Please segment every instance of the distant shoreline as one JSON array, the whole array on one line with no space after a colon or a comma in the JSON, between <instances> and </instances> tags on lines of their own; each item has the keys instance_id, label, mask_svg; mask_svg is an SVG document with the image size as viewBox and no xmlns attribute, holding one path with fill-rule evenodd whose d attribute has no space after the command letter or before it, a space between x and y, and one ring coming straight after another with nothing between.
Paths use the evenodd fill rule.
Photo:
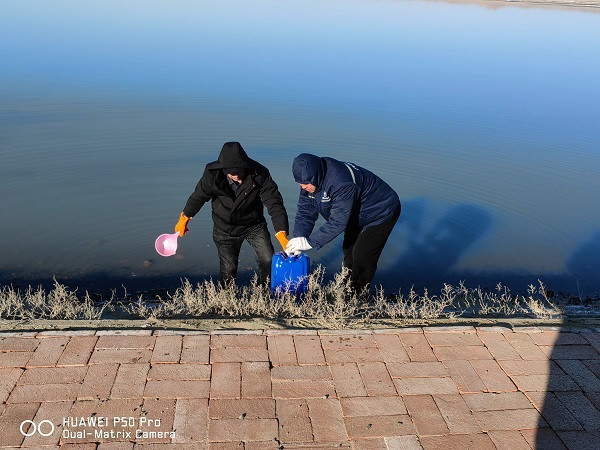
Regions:
<instances>
[{"instance_id":1,"label":"distant shoreline","mask_svg":"<svg viewBox=\"0 0 600 450\"><path fill-rule=\"evenodd\" d=\"M428 0L438 2L462 4L475 4L492 9L497 9L506 6L539 7L564 8L585 8L592 11L600 12L600 0Z\"/></svg>"}]
</instances>

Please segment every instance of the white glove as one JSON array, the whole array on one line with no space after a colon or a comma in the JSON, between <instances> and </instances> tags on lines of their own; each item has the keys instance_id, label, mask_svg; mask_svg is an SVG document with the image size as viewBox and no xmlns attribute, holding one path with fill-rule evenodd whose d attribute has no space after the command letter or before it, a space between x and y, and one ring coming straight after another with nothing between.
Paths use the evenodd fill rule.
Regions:
<instances>
[{"instance_id":1,"label":"white glove","mask_svg":"<svg viewBox=\"0 0 600 450\"><path fill-rule=\"evenodd\" d=\"M286 247L285 252L289 255L299 255L302 251L306 251L312 249L312 246L310 245L305 237L296 237L291 239L290 239Z\"/></svg>"}]
</instances>

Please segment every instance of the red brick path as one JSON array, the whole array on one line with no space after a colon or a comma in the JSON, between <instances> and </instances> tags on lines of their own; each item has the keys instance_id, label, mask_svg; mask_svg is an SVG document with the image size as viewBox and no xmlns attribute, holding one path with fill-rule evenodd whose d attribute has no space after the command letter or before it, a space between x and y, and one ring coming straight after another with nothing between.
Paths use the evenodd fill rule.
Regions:
<instances>
[{"instance_id":1,"label":"red brick path","mask_svg":"<svg viewBox=\"0 0 600 450\"><path fill-rule=\"evenodd\" d=\"M389 330L355 331L272 330L243 332L95 331L0 333L0 447L83 449L278 449L468 449L593 448L600 445L600 330L560 331L556 328L517 328L432 327ZM80 424L80 420L97 420L96 424Z\"/></svg>"}]
</instances>

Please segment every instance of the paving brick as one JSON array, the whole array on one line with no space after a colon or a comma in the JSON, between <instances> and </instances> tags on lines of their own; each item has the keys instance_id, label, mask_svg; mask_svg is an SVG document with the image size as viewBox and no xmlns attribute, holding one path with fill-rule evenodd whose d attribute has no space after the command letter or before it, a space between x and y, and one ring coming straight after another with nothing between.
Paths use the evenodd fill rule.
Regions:
<instances>
[{"instance_id":1,"label":"paving brick","mask_svg":"<svg viewBox=\"0 0 600 450\"><path fill-rule=\"evenodd\" d=\"M474 360L470 362L489 392L508 392L517 390L514 384L501 368L495 360Z\"/></svg>"},{"instance_id":2,"label":"paving brick","mask_svg":"<svg viewBox=\"0 0 600 450\"><path fill-rule=\"evenodd\" d=\"M285 335L279 335L275 336L267 336L269 359L274 366L293 365L298 365L293 337Z\"/></svg>"},{"instance_id":3,"label":"paving brick","mask_svg":"<svg viewBox=\"0 0 600 450\"><path fill-rule=\"evenodd\" d=\"M395 436L408 435L416 435L416 429L408 415L392 415L388 416L352 417L345 418L346 429L349 437L352 440L359 438Z\"/></svg>"},{"instance_id":4,"label":"paving brick","mask_svg":"<svg viewBox=\"0 0 600 450\"><path fill-rule=\"evenodd\" d=\"M86 375L87 368L83 366L77 367L45 368L32 368L25 370L18 381L18 384L64 384L81 383Z\"/></svg>"},{"instance_id":5,"label":"paving brick","mask_svg":"<svg viewBox=\"0 0 600 450\"><path fill-rule=\"evenodd\" d=\"M97 448L97 450L133 450L134 446L134 442L106 442L104 443L100 443ZM67 444L61 448L65 448Z\"/></svg>"},{"instance_id":6,"label":"paving brick","mask_svg":"<svg viewBox=\"0 0 600 450\"><path fill-rule=\"evenodd\" d=\"M465 393L482 392L487 390L487 388L470 362L471 361L459 360L453 361L445 361L444 363L452 379L461 393Z\"/></svg>"},{"instance_id":7,"label":"paving brick","mask_svg":"<svg viewBox=\"0 0 600 450\"><path fill-rule=\"evenodd\" d=\"M509 431L489 431L488 435L498 450L531 450L531 448L526 440L519 431L513 430Z\"/></svg>"},{"instance_id":8,"label":"paving brick","mask_svg":"<svg viewBox=\"0 0 600 450\"><path fill-rule=\"evenodd\" d=\"M284 444L296 442L308 442L313 441L313 435L307 401L303 399L278 399L276 403L276 408L279 425L279 439Z\"/></svg>"},{"instance_id":9,"label":"paving brick","mask_svg":"<svg viewBox=\"0 0 600 450\"><path fill-rule=\"evenodd\" d=\"M176 403L173 427L176 433L176 438L172 441L176 443L195 442L205 443L208 439L208 399L178 399Z\"/></svg>"},{"instance_id":10,"label":"paving brick","mask_svg":"<svg viewBox=\"0 0 600 450\"><path fill-rule=\"evenodd\" d=\"M458 390L455 384L451 378L435 378L399 378L393 379L397 391L399 395L444 394L457 394Z\"/></svg>"},{"instance_id":11,"label":"paving brick","mask_svg":"<svg viewBox=\"0 0 600 450\"><path fill-rule=\"evenodd\" d=\"M181 336L157 336L156 339L151 359L152 364L165 363L178 363L181 356L183 337Z\"/></svg>"},{"instance_id":12,"label":"paving brick","mask_svg":"<svg viewBox=\"0 0 600 450\"><path fill-rule=\"evenodd\" d=\"M56 365L69 340L69 337L51 337L40 339L40 342L31 358L27 363L27 367L52 367Z\"/></svg>"},{"instance_id":13,"label":"paving brick","mask_svg":"<svg viewBox=\"0 0 600 450\"><path fill-rule=\"evenodd\" d=\"M493 411L475 411L474 414L481 425L484 431L495 430L511 430L534 429L540 427L544 427L548 426L547 424L536 409L511 409L513 410Z\"/></svg>"},{"instance_id":14,"label":"paving brick","mask_svg":"<svg viewBox=\"0 0 600 450\"><path fill-rule=\"evenodd\" d=\"M336 336L355 335L371 335L374 333L369 329L322 329L317 331L320 336L327 336L332 335Z\"/></svg>"},{"instance_id":15,"label":"paving brick","mask_svg":"<svg viewBox=\"0 0 600 450\"><path fill-rule=\"evenodd\" d=\"M275 440L278 436L278 423L276 419L250 419L246 420L232 419L224 419L220 420L209 420L209 442L246 441L270 441Z\"/></svg>"},{"instance_id":16,"label":"paving brick","mask_svg":"<svg viewBox=\"0 0 600 450\"><path fill-rule=\"evenodd\" d=\"M569 376L585 391L600 392L600 379L592 372L589 369L582 361L576 360L560 360L556 361L562 370Z\"/></svg>"},{"instance_id":17,"label":"paving brick","mask_svg":"<svg viewBox=\"0 0 600 450\"><path fill-rule=\"evenodd\" d=\"M528 334L522 333L504 333L503 335L516 351L523 360L545 360L549 358L535 343Z\"/></svg>"},{"instance_id":18,"label":"paving brick","mask_svg":"<svg viewBox=\"0 0 600 450\"><path fill-rule=\"evenodd\" d=\"M212 366L212 371L210 389L210 398L241 398L241 363L214 363Z\"/></svg>"},{"instance_id":19,"label":"paving brick","mask_svg":"<svg viewBox=\"0 0 600 450\"><path fill-rule=\"evenodd\" d=\"M17 385L12 391L6 403L58 402L65 401L74 401L77 397L80 388L80 384L61 384L29 385Z\"/></svg>"},{"instance_id":20,"label":"paving brick","mask_svg":"<svg viewBox=\"0 0 600 450\"><path fill-rule=\"evenodd\" d=\"M381 334L375 335L373 337L384 361L388 363L408 362L410 359L406 351L400 338L397 334Z\"/></svg>"},{"instance_id":21,"label":"paving brick","mask_svg":"<svg viewBox=\"0 0 600 450\"><path fill-rule=\"evenodd\" d=\"M75 402L70 412L69 417L81 417L85 418L102 417L109 418L109 421L106 426L101 428L102 430L127 431L134 433L136 427L122 427L122 424L115 424L110 418L121 417L133 417L137 425L142 413L142 399L117 399L97 400L79 400ZM70 437L65 439L61 437L61 444L66 443L76 443L81 441ZM113 441L120 440L115 438L109 439L100 439L101 442ZM153 419L159 417L149 417ZM100 429L100 427L95 428Z\"/></svg>"},{"instance_id":22,"label":"paving brick","mask_svg":"<svg viewBox=\"0 0 600 450\"><path fill-rule=\"evenodd\" d=\"M78 366L87 364L91 356L96 344L98 338L95 336L74 336L69 341L57 362L57 366Z\"/></svg>"},{"instance_id":23,"label":"paving brick","mask_svg":"<svg viewBox=\"0 0 600 450\"><path fill-rule=\"evenodd\" d=\"M400 338L404 345L404 347L411 361L433 361L437 362L438 360L433 352L429 343L423 334L417 333L404 333L399 335Z\"/></svg>"},{"instance_id":24,"label":"paving brick","mask_svg":"<svg viewBox=\"0 0 600 450\"><path fill-rule=\"evenodd\" d=\"M141 424L138 428L141 432L158 431L168 433L173 431L176 405L176 400L164 398L146 398L143 403L142 410L142 417L145 417L150 423ZM144 443L170 443L171 439L169 435L165 437L150 437L143 440ZM156 426L151 423L155 423L156 420L160 420L160 426Z\"/></svg>"},{"instance_id":25,"label":"paving brick","mask_svg":"<svg viewBox=\"0 0 600 450\"><path fill-rule=\"evenodd\" d=\"M449 373L445 366L440 362L405 362L403 363L386 363L386 365L390 374L393 378L408 377L442 377L449 376Z\"/></svg>"},{"instance_id":26,"label":"paving brick","mask_svg":"<svg viewBox=\"0 0 600 450\"><path fill-rule=\"evenodd\" d=\"M134 446L134 442L106 442L104 443L100 443L97 448L97 450L133 450ZM65 448L67 444L61 448Z\"/></svg>"},{"instance_id":27,"label":"paving brick","mask_svg":"<svg viewBox=\"0 0 600 450\"><path fill-rule=\"evenodd\" d=\"M207 364L156 364L151 367L147 376L148 380L210 380L211 374L211 366Z\"/></svg>"},{"instance_id":28,"label":"paving brick","mask_svg":"<svg viewBox=\"0 0 600 450\"><path fill-rule=\"evenodd\" d=\"M273 397L276 398L292 399L301 398L336 398L336 393L333 382L324 380L299 380L293 381L273 380L272 383Z\"/></svg>"},{"instance_id":29,"label":"paving brick","mask_svg":"<svg viewBox=\"0 0 600 450\"><path fill-rule=\"evenodd\" d=\"M481 427L465 402L461 395L455 394L449 395L438 395L432 396L451 433L461 434L463 433L470 434L482 433Z\"/></svg>"},{"instance_id":30,"label":"paving brick","mask_svg":"<svg viewBox=\"0 0 600 450\"><path fill-rule=\"evenodd\" d=\"M153 350L156 337L152 336L119 335L103 335L98 338L96 345L96 349L144 349Z\"/></svg>"},{"instance_id":31,"label":"paving brick","mask_svg":"<svg viewBox=\"0 0 600 450\"><path fill-rule=\"evenodd\" d=\"M263 335L264 331L260 329L216 329L218 330L213 330L209 333L211 336L216 335Z\"/></svg>"},{"instance_id":32,"label":"paving brick","mask_svg":"<svg viewBox=\"0 0 600 450\"><path fill-rule=\"evenodd\" d=\"M586 341L596 349L596 351L600 352L600 333L598 332L594 332L592 333L583 333L582 336Z\"/></svg>"},{"instance_id":33,"label":"paving brick","mask_svg":"<svg viewBox=\"0 0 600 450\"><path fill-rule=\"evenodd\" d=\"M462 450L466 449L477 450L496 450L495 445L487 434L474 434L472 435L458 435L436 436L427 436L421 437L421 441L425 450Z\"/></svg>"},{"instance_id":34,"label":"paving brick","mask_svg":"<svg viewBox=\"0 0 600 450\"><path fill-rule=\"evenodd\" d=\"M271 371L271 375L272 379L283 380L332 380L332 375L329 367L312 365L310 366L275 366Z\"/></svg>"},{"instance_id":35,"label":"paving brick","mask_svg":"<svg viewBox=\"0 0 600 450\"><path fill-rule=\"evenodd\" d=\"M585 345L587 343L583 336L577 333L550 331L544 331L540 333L535 333L531 335L531 338L536 345L541 346L570 345Z\"/></svg>"},{"instance_id":36,"label":"paving brick","mask_svg":"<svg viewBox=\"0 0 600 450\"><path fill-rule=\"evenodd\" d=\"M98 330L95 334L98 336L149 336L153 334L152 330L134 329L111 329L107 330Z\"/></svg>"},{"instance_id":37,"label":"paving brick","mask_svg":"<svg viewBox=\"0 0 600 450\"><path fill-rule=\"evenodd\" d=\"M218 348L257 348L266 349L267 345L266 336L258 335L241 335L238 334L234 335L212 335L211 338L210 345L211 349Z\"/></svg>"},{"instance_id":38,"label":"paving brick","mask_svg":"<svg viewBox=\"0 0 600 450\"><path fill-rule=\"evenodd\" d=\"M300 335L307 336L305 335L317 336L319 332L315 329L303 329L297 328L299 329L265 329L264 332L265 335L294 335L292 336Z\"/></svg>"},{"instance_id":39,"label":"paving brick","mask_svg":"<svg viewBox=\"0 0 600 450\"><path fill-rule=\"evenodd\" d=\"M428 395L405 395L403 399L409 414L420 436L448 434L449 430L446 423L439 410L432 396Z\"/></svg>"},{"instance_id":40,"label":"paving brick","mask_svg":"<svg viewBox=\"0 0 600 450\"><path fill-rule=\"evenodd\" d=\"M383 358L378 348L370 347L366 347L364 348L352 348L346 349L340 348L330 349L326 348L324 350L326 361L330 364L336 364L350 362L362 363L369 362L383 362Z\"/></svg>"},{"instance_id":41,"label":"paving brick","mask_svg":"<svg viewBox=\"0 0 600 450\"><path fill-rule=\"evenodd\" d=\"M209 398L210 382L205 380L187 380L183 381L179 380L162 380L160 381L148 381L146 384L143 396L147 398L175 399L186 398Z\"/></svg>"},{"instance_id":42,"label":"paving brick","mask_svg":"<svg viewBox=\"0 0 600 450\"><path fill-rule=\"evenodd\" d=\"M251 442L245 442L247 443L241 442L216 442L212 443L212 442L208 445L209 450L245 450ZM260 446L257 450L263 450Z\"/></svg>"},{"instance_id":43,"label":"paving brick","mask_svg":"<svg viewBox=\"0 0 600 450\"><path fill-rule=\"evenodd\" d=\"M554 361L546 360L534 360L530 361L520 360L510 360L506 361L497 361L506 374L513 375L546 375L555 372L561 372L558 366Z\"/></svg>"},{"instance_id":44,"label":"paving brick","mask_svg":"<svg viewBox=\"0 0 600 450\"><path fill-rule=\"evenodd\" d=\"M584 394L593 405L599 410L600 410L600 393L598 392L585 392Z\"/></svg>"},{"instance_id":45,"label":"paving brick","mask_svg":"<svg viewBox=\"0 0 600 450\"><path fill-rule=\"evenodd\" d=\"M347 442L348 438L340 404L338 399L321 399L311 398L307 400L313 432L314 440L321 443L328 442Z\"/></svg>"},{"instance_id":46,"label":"paving brick","mask_svg":"<svg viewBox=\"0 0 600 450\"><path fill-rule=\"evenodd\" d=\"M152 350L144 349L95 349L90 359L89 363L90 365L101 364L108 364L113 363L122 364L149 363L152 354Z\"/></svg>"},{"instance_id":47,"label":"paving brick","mask_svg":"<svg viewBox=\"0 0 600 450\"><path fill-rule=\"evenodd\" d=\"M505 393L485 393L463 394L463 397L466 403L472 411L482 411L518 409L524 409L533 408L533 406L528 398L521 392L507 392Z\"/></svg>"},{"instance_id":48,"label":"paving brick","mask_svg":"<svg viewBox=\"0 0 600 450\"><path fill-rule=\"evenodd\" d=\"M439 361L470 360L477 360L494 359L486 347L482 346L443 346L441 347L433 347L433 351Z\"/></svg>"},{"instance_id":49,"label":"paving brick","mask_svg":"<svg viewBox=\"0 0 600 450\"><path fill-rule=\"evenodd\" d=\"M330 367L335 385L335 388L339 397L367 397L367 392L365 388L356 363L346 363L344 364L331 364Z\"/></svg>"},{"instance_id":50,"label":"paving brick","mask_svg":"<svg viewBox=\"0 0 600 450\"><path fill-rule=\"evenodd\" d=\"M0 352L34 352L36 349L40 341L38 339L15 337L0 337Z\"/></svg>"},{"instance_id":51,"label":"paving brick","mask_svg":"<svg viewBox=\"0 0 600 450\"><path fill-rule=\"evenodd\" d=\"M326 336L321 336L321 340L323 349L347 349L370 348L376 348L377 346L375 339L372 335L330 335Z\"/></svg>"},{"instance_id":52,"label":"paving brick","mask_svg":"<svg viewBox=\"0 0 600 450\"><path fill-rule=\"evenodd\" d=\"M582 361L588 368L596 377L600 378L600 360L586 360Z\"/></svg>"},{"instance_id":53,"label":"paving brick","mask_svg":"<svg viewBox=\"0 0 600 450\"><path fill-rule=\"evenodd\" d=\"M352 440L352 450L389 450L385 438L377 437L375 438L361 438ZM392 448L397 448L395 447L389 447ZM406 436L411 436L410 434ZM404 437L402 436L397 438Z\"/></svg>"},{"instance_id":54,"label":"paving brick","mask_svg":"<svg viewBox=\"0 0 600 450\"><path fill-rule=\"evenodd\" d=\"M325 358L321 344L321 339L317 336L294 335L293 338L296 351L297 360L299 365L308 364L325 364Z\"/></svg>"},{"instance_id":55,"label":"paving brick","mask_svg":"<svg viewBox=\"0 0 600 450\"><path fill-rule=\"evenodd\" d=\"M559 432L558 434L560 438L566 445L569 449L586 450L598 450L598 442L600 442L600 432L578 431L567 431L565 432Z\"/></svg>"},{"instance_id":56,"label":"paving brick","mask_svg":"<svg viewBox=\"0 0 600 450\"><path fill-rule=\"evenodd\" d=\"M24 437L20 430L21 423L26 420L33 420L40 405L39 403L25 403L23 404L7 404L1 417L0 418L0 430L3 430L0 434L0 446L13 447L18 447L22 444ZM25 432L29 434L29 430L24 427Z\"/></svg>"},{"instance_id":57,"label":"paving brick","mask_svg":"<svg viewBox=\"0 0 600 450\"><path fill-rule=\"evenodd\" d=\"M28 361L32 358L33 352L0 352L0 368L9 367L26 367Z\"/></svg>"},{"instance_id":58,"label":"paving brick","mask_svg":"<svg viewBox=\"0 0 600 450\"><path fill-rule=\"evenodd\" d=\"M276 418L275 411L275 399L210 399L209 408L209 417L212 419L236 419L240 418L249 419L263 419Z\"/></svg>"},{"instance_id":59,"label":"paving brick","mask_svg":"<svg viewBox=\"0 0 600 450\"><path fill-rule=\"evenodd\" d=\"M408 414L401 397L396 396L394 397L361 397L341 398L340 400L343 413L345 417L372 416L399 415L403 415Z\"/></svg>"},{"instance_id":60,"label":"paving brick","mask_svg":"<svg viewBox=\"0 0 600 450\"><path fill-rule=\"evenodd\" d=\"M406 436L401 436L385 437L384 440L385 446L386 444L385 450L391 449L396 450L422 450L423 448L419 440L418 436L414 435L404 435Z\"/></svg>"},{"instance_id":61,"label":"paving brick","mask_svg":"<svg viewBox=\"0 0 600 450\"><path fill-rule=\"evenodd\" d=\"M144 364L120 364L110 395L111 398L141 398L143 395L150 364L142 363Z\"/></svg>"},{"instance_id":62,"label":"paving brick","mask_svg":"<svg viewBox=\"0 0 600 450\"><path fill-rule=\"evenodd\" d=\"M477 334L481 340L495 359L500 360L506 360L521 359L520 355L506 339L502 332L481 332Z\"/></svg>"},{"instance_id":63,"label":"paving brick","mask_svg":"<svg viewBox=\"0 0 600 450\"><path fill-rule=\"evenodd\" d=\"M571 345L567 346L545 347L538 347L543 350L548 357L554 360L562 360L560 359L572 360L576 359L583 360L600 360L600 354L590 345Z\"/></svg>"},{"instance_id":64,"label":"paving brick","mask_svg":"<svg viewBox=\"0 0 600 450\"><path fill-rule=\"evenodd\" d=\"M571 413L583 427L586 431L600 431L600 412L582 392L557 392L555 395L560 401Z\"/></svg>"},{"instance_id":65,"label":"paving brick","mask_svg":"<svg viewBox=\"0 0 600 450\"><path fill-rule=\"evenodd\" d=\"M24 447L42 446L53 445L58 445L63 428L63 418L67 417L74 402L68 402L62 402L42 403L33 419L35 423L39 424L43 421L50 421L52 425L45 422L41 429L44 434L49 434L54 428L54 432L49 436L42 436L38 432L24 438L22 445Z\"/></svg>"},{"instance_id":66,"label":"paving brick","mask_svg":"<svg viewBox=\"0 0 600 450\"><path fill-rule=\"evenodd\" d=\"M268 361L269 355L266 349L252 348L218 348L216 349L212 349L210 353L210 359L211 363L219 362L224 363L234 363L262 361Z\"/></svg>"},{"instance_id":67,"label":"paving brick","mask_svg":"<svg viewBox=\"0 0 600 450\"><path fill-rule=\"evenodd\" d=\"M271 398L272 394L271 379L270 371L268 362L245 362L241 364L241 391L243 398Z\"/></svg>"},{"instance_id":68,"label":"paving brick","mask_svg":"<svg viewBox=\"0 0 600 450\"><path fill-rule=\"evenodd\" d=\"M437 346L483 346L484 344L476 333L454 332L429 332L426 328L424 335L432 347Z\"/></svg>"},{"instance_id":69,"label":"paving brick","mask_svg":"<svg viewBox=\"0 0 600 450\"><path fill-rule=\"evenodd\" d=\"M197 364L209 364L209 360L210 350L209 345L210 339L210 335L185 335L183 338L183 344L180 362L182 363Z\"/></svg>"},{"instance_id":70,"label":"paving brick","mask_svg":"<svg viewBox=\"0 0 600 450\"><path fill-rule=\"evenodd\" d=\"M266 442L246 442L243 450L279 450L282 448L277 441L270 441ZM289 446L285 448L290 448Z\"/></svg>"},{"instance_id":71,"label":"paving brick","mask_svg":"<svg viewBox=\"0 0 600 450\"><path fill-rule=\"evenodd\" d=\"M520 431L524 438L525 438L532 449L549 450L565 450L567 449L554 431L549 428L542 428L535 430L537 429L522 430Z\"/></svg>"},{"instance_id":72,"label":"paving brick","mask_svg":"<svg viewBox=\"0 0 600 450\"><path fill-rule=\"evenodd\" d=\"M519 390L524 392L531 391L579 391L580 389L578 385L571 378L565 374L556 372L548 375L511 376L511 378L517 386Z\"/></svg>"},{"instance_id":73,"label":"paving brick","mask_svg":"<svg viewBox=\"0 0 600 450\"><path fill-rule=\"evenodd\" d=\"M87 371L86 375L80 389L77 397L79 400L84 399L104 399L109 397L118 369L118 364L103 364L99 365L90 366Z\"/></svg>"},{"instance_id":74,"label":"paving brick","mask_svg":"<svg viewBox=\"0 0 600 450\"><path fill-rule=\"evenodd\" d=\"M393 396L397 395L396 389L384 363L363 363L357 365L368 396L373 396L377 397L382 396Z\"/></svg>"},{"instance_id":75,"label":"paving brick","mask_svg":"<svg viewBox=\"0 0 600 450\"><path fill-rule=\"evenodd\" d=\"M5 403L10 393L16 384L18 380L23 372L23 370L19 368L0 368L0 404Z\"/></svg>"}]
</instances>

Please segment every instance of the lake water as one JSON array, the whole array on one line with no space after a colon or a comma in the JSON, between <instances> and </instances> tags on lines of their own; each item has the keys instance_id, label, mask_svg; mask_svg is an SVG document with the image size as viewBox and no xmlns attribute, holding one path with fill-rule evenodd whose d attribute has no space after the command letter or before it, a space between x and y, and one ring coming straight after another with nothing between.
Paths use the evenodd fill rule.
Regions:
<instances>
[{"instance_id":1,"label":"lake water","mask_svg":"<svg viewBox=\"0 0 600 450\"><path fill-rule=\"evenodd\" d=\"M279 186L293 224L299 187L292 179L291 162L298 153L309 152L360 164L378 174L397 191L403 204L403 212L382 256L375 282L390 290L438 286L447 281L494 287L500 281L519 291L540 278L552 289L591 295L600 292L600 20L598 10L507 6L498 8L431 1L228 1L214 2L170 1L78 2L2 2L0 32L0 283L26 283L59 277L75 289L176 286L182 276L196 282L219 272L208 205L194 219L174 258L162 258L153 251L155 237L171 232L206 163L215 160L224 141L239 140L251 157L267 165ZM313 262L326 265L331 275L341 266L341 240L309 254ZM239 269L247 275L254 266L252 250L244 245Z\"/></svg>"}]
</instances>

